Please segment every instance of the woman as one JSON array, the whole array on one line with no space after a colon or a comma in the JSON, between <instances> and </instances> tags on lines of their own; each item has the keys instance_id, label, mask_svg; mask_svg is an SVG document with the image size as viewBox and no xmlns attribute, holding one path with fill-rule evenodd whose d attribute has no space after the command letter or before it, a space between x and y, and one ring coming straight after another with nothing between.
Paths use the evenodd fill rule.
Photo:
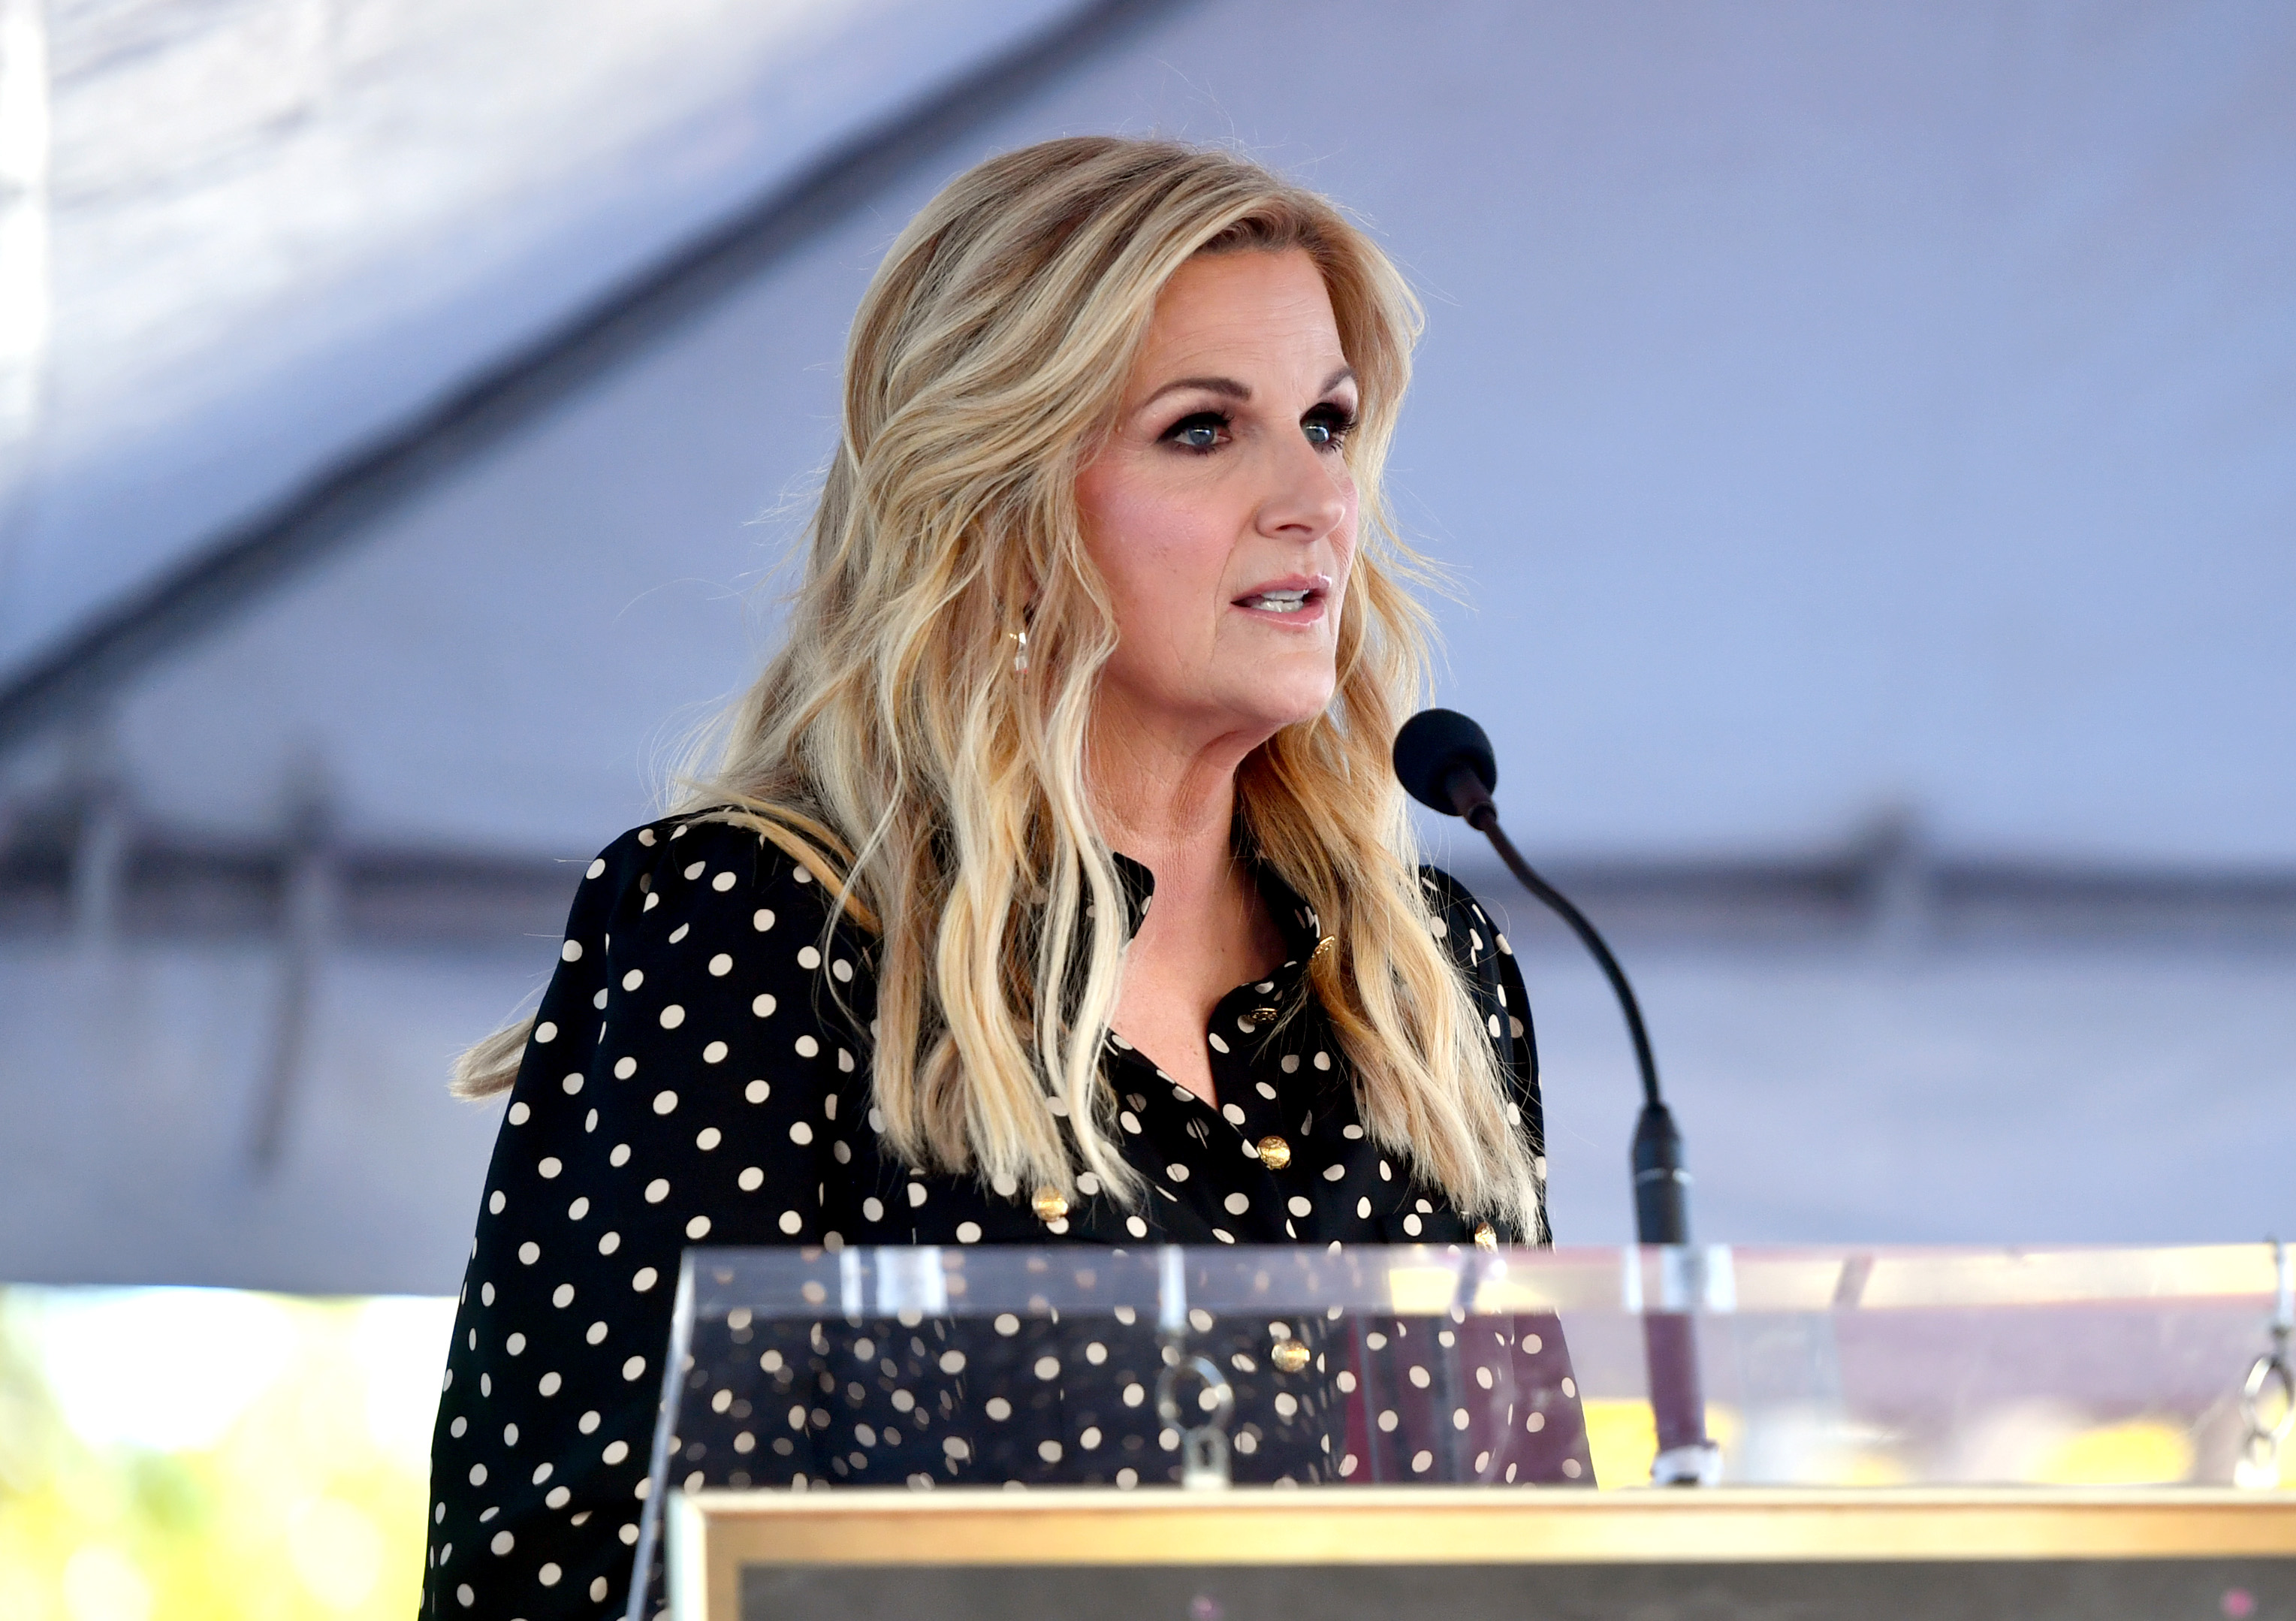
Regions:
<instances>
[{"instance_id":1,"label":"woman","mask_svg":"<svg viewBox=\"0 0 2296 1621\"><path fill-rule=\"evenodd\" d=\"M1387 750L1423 686L1424 621L1379 503L1379 471L1402 398L1418 309L1390 263L1330 204L1228 153L1097 136L1052 142L990 160L955 181L898 240L865 295L849 341L842 422L786 645L726 720L721 753L679 813L623 836L590 865L538 1015L473 1049L457 1075L466 1095L512 1090L468 1275L435 1439L430 1604L440 1613L591 1614L624 1598L676 1267L686 1244L1543 1242L1536 1066L1521 982L1497 933L1457 885L1417 864ZM858 1466L868 1478L967 1478L952 1450L911 1436ZM1111 1448L1070 1478L1163 1479L1169 1458Z\"/></svg>"}]
</instances>

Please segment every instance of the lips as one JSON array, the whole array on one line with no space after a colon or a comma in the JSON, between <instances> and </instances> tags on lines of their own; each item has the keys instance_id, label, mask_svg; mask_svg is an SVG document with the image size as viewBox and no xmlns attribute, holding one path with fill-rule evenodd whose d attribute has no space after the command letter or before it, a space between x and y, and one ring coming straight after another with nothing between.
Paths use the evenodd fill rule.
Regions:
<instances>
[{"instance_id":1,"label":"lips","mask_svg":"<svg viewBox=\"0 0 2296 1621\"><path fill-rule=\"evenodd\" d=\"M1321 576L1274 580L1233 600L1234 605L1247 610L1280 617L1312 616L1327 597L1331 583Z\"/></svg>"}]
</instances>

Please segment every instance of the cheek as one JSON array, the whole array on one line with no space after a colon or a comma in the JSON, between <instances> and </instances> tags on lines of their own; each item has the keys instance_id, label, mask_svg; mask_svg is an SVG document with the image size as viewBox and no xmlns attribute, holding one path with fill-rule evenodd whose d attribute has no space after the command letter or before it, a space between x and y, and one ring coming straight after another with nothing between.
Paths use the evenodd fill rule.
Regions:
<instances>
[{"instance_id":1,"label":"cheek","mask_svg":"<svg viewBox=\"0 0 2296 1621\"><path fill-rule=\"evenodd\" d=\"M1110 591L1118 616L1119 637L1136 652L1142 643L1185 643L1188 623L1218 593L1233 536L1202 497L1120 465L1095 466L1078 476L1078 493L1086 545Z\"/></svg>"}]
</instances>

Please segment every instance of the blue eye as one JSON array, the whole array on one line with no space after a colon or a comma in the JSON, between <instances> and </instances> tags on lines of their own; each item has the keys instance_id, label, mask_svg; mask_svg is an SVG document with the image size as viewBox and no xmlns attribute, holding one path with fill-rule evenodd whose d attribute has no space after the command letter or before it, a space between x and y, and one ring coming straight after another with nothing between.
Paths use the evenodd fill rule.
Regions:
<instances>
[{"instance_id":1,"label":"blue eye","mask_svg":"<svg viewBox=\"0 0 2296 1621\"><path fill-rule=\"evenodd\" d=\"M1336 449L1342 445L1356 424L1354 416L1340 407L1328 405L1316 407L1302 419L1301 429L1310 444L1320 449Z\"/></svg>"},{"instance_id":2,"label":"blue eye","mask_svg":"<svg viewBox=\"0 0 2296 1621\"><path fill-rule=\"evenodd\" d=\"M1230 425L1228 418L1217 412L1202 412L1185 417L1168 430L1164 436L1166 440L1191 452L1202 453L1216 449L1226 436Z\"/></svg>"}]
</instances>

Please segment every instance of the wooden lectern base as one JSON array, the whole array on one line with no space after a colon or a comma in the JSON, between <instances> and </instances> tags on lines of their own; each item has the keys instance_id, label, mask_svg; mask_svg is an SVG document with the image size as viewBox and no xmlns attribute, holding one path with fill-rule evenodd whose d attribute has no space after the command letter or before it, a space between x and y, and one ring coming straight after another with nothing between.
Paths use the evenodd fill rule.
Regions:
<instances>
[{"instance_id":1,"label":"wooden lectern base","mask_svg":"<svg viewBox=\"0 0 2296 1621\"><path fill-rule=\"evenodd\" d=\"M1558 1621L1630 1616L1640 1621L1950 1616L1960 1621L2154 1621L2296 1617L2296 1493L2202 1489L1534 1491L1432 1487L1224 1492L949 1489L673 1493L668 1502L671 1594L678 1621L1360 1621L1407 1615L1423 1621Z\"/></svg>"}]
</instances>

